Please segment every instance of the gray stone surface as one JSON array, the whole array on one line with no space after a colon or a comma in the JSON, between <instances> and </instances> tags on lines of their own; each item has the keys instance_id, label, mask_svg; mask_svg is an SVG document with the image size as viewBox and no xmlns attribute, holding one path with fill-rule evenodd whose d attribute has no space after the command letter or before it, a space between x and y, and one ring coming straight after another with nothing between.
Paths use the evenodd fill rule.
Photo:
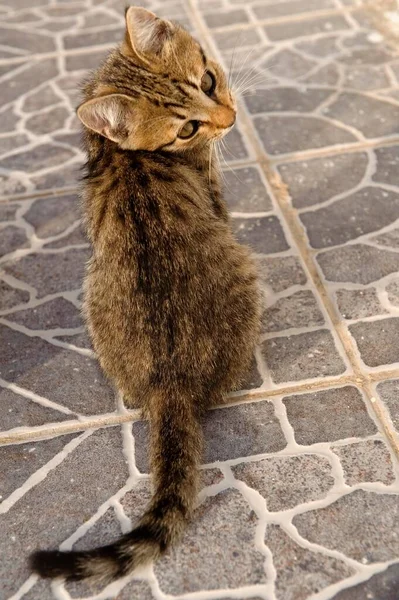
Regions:
<instances>
[{"instance_id":1,"label":"gray stone surface","mask_svg":"<svg viewBox=\"0 0 399 600\"><path fill-rule=\"evenodd\" d=\"M262 344L262 352L267 364L270 368L273 380L277 383L284 381L295 381L332 375L339 375L345 371L345 366L336 348L330 332L324 328L319 330L283 337L276 337L265 340Z\"/></svg>"},{"instance_id":2,"label":"gray stone surface","mask_svg":"<svg viewBox=\"0 0 399 600\"><path fill-rule=\"evenodd\" d=\"M0 34L4 45L18 49L26 50L32 53L50 52L55 50L55 46L53 40L38 33L33 32L19 31L17 29L13 28L0 27Z\"/></svg>"},{"instance_id":3,"label":"gray stone surface","mask_svg":"<svg viewBox=\"0 0 399 600\"><path fill-rule=\"evenodd\" d=\"M399 504L397 495L380 494L358 489L340 498L328 506L315 511L311 511L295 516L293 522L302 536L310 541L315 542L331 549L338 549L349 557L359 561L364 564L391 560L395 558L399 550Z\"/></svg>"},{"instance_id":4,"label":"gray stone surface","mask_svg":"<svg viewBox=\"0 0 399 600\"><path fill-rule=\"evenodd\" d=\"M63 460L59 467L51 471L43 481L31 489L11 508L7 514L0 517L2 533L0 544L2 559L0 567L3 594L7 598L16 592L29 575L26 562L27 554L38 548L55 548L89 518L103 502L123 486L128 475L125 460L123 454L120 428L116 427L96 431Z\"/></svg>"},{"instance_id":5,"label":"gray stone surface","mask_svg":"<svg viewBox=\"0 0 399 600\"><path fill-rule=\"evenodd\" d=\"M266 25L264 28L266 34L272 42L310 35L329 32L336 30L346 30L350 27L344 16L340 15L332 15L334 16L322 17L313 17L312 19L297 21L292 21L270 25Z\"/></svg>"},{"instance_id":6,"label":"gray stone surface","mask_svg":"<svg viewBox=\"0 0 399 600\"><path fill-rule=\"evenodd\" d=\"M293 80L300 79L313 69L317 65L313 59L305 57L292 49L288 48L284 48L272 54L272 57L266 59L266 61L262 63L262 67L266 70L266 73L270 72L272 75L286 79Z\"/></svg>"},{"instance_id":7,"label":"gray stone surface","mask_svg":"<svg viewBox=\"0 0 399 600\"><path fill-rule=\"evenodd\" d=\"M220 50L233 50L236 45L237 41L237 31L221 31L214 34L213 38ZM261 41L261 36L257 29L250 29L240 30L239 35L240 44L243 46L248 46L255 45Z\"/></svg>"},{"instance_id":8,"label":"gray stone surface","mask_svg":"<svg viewBox=\"0 0 399 600\"><path fill-rule=\"evenodd\" d=\"M351 195L336 201L325 208L302 213L301 220L305 227L312 247L317 248L340 245L368 233L376 231L394 222L399 216L399 194L373 187L365 187Z\"/></svg>"},{"instance_id":9,"label":"gray stone surface","mask_svg":"<svg viewBox=\"0 0 399 600\"><path fill-rule=\"evenodd\" d=\"M397 124L399 117L399 107L392 104L386 101L373 99L360 94L346 93L342 93L337 100L331 106L324 110L324 113L330 117L357 129L367 138L376 138L397 133Z\"/></svg>"},{"instance_id":10,"label":"gray stone surface","mask_svg":"<svg viewBox=\"0 0 399 600\"><path fill-rule=\"evenodd\" d=\"M397 563L390 566L386 569L374 575L369 579L357 585L345 589L334 596L332 600L362 600L366 598L373 600L396 600L397 596L397 591L399 587L399 564Z\"/></svg>"},{"instance_id":11,"label":"gray stone surface","mask_svg":"<svg viewBox=\"0 0 399 600\"><path fill-rule=\"evenodd\" d=\"M399 228L394 228L386 232L378 235L371 238L371 240L379 245L384 247L395 248L399 248Z\"/></svg>"},{"instance_id":12,"label":"gray stone surface","mask_svg":"<svg viewBox=\"0 0 399 600\"><path fill-rule=\"evenodd\" d=\"M388 295L388 298L390 302L393 306L398 307L399 305L399 280L394 280L386 286L386 290Z\"/></svg>"},{"instance_id":13,"label":"gray stone surface","mask_svg":"<svg viewBox=\"0 0 399 600\"><path fill-rule=\"evenodd\" d=\"M14 113L12 106L0 111L0 131L3 133L9 131L15 131L15 125L18 119Z\"/></svg>"},{"instance_id":14,"label":"gray stone surface","mask_svg":"<svg viewBox=\"0 0 399 600\"><path fill-rule=\"evenodd\" d=\"M298 327L316 326L324 324L324 319L317 302L312 292L307 291L298 291L291 296L285 297L277 301L271 306L263 311L262 320L262 332L267 333L280 331L287 329Z\"/></svg>"},{"instance_id":15,"label":"gray stone surface","mask_svg":"<svg viewBox=\"0 0 399 600\"><path fill-rule=\"evenodd\" d=\"M46 82L50 78L56 75L56 62L54 58L25 62L22 68L18 64L13 67L7 75L12 80L12 84L2 90L2 98L5 104L14 101L34 87Z\"/></svg>"},{"instance_id":16,"label":"gray stone surface","mask_svg":"<svg viewBox=\"0 0 399 600\"><path fill-rule=\"evenodd\" d=\"M282 3L266 2L265 4L255 5L253 10L257 18L262 19L270 19L278 17L295 15L321 9L334 8L334 3L330 0L290 0L287 2Z\"/></svg>"},{"instance_id":17,"label":"gray stone surface","mask_svg":"<svg viewBox=\"0 0 399 600\"><path fill-rule=\"evenodd\" d=\"M29 298L29 294L27 291L18 289L13 287L9 285L5 282L0 279L0 310L10 309L21 304L28 302Z\"/></svg>"},{"instance_id":18,"label":"gray stone surface","mask_svg":"<svg viewBox=\"0 0 399 600\"><path fill-rule=\"evenodd\" d=\"M311 71L305 78L306 83L324 85L331 86L335 87L339 83L340 79L340 72L337 65L333 64L328 64L328 65L320 67L315 71Z\"/></svg>"},{"instance_id":19,"label":"gray stone surface","mask_svg":"<svg viewBox=\"0 0 399 600\"><path fill-rule=\"evenodd\" d=\"M377 390L379 395L382 399L387 407L394 426L399 433L399 379L395 380L391 380L383 382L377 385Z\"/></svg>"},{"instance_id":20,"label":"gray stone surface","mask_svg":"<svg viewBox=\"0 0 399 600\"><path fill-rule=\"evenodd\" d=\"M61 253L47 254L31 254L15 262L14 264L6 265L4 269L6 273L10 274L16 278L22 280L31 285L36 287L39 298L60 292L77 289L81 287L85 262L89 256L89 251L85 249L72 249Z\"/></svg>"},{"instance_id":21,"label":"gray stone surface","mask_svg":"<svg viewBox=\"0 0 399 600\"><path fill-rule=\"evenodd\" d=\"M33 474L51 460L54 456L62 451L65 445L74 439L75 435L66 435L43 441L14 445L3 446L0 450L0 504L5 501L10 494L22 486L28 479Z\"/></svg>"},{"instance_id":22,"label":"gray stone surface","mask_svg":"<svg viewBox=\"0 0 399 600\"><path fill-rule=\"evenodd\" d=\"M226 198L238 239L255 249L263 302L263 338L239 394L239 404L209 411L204 420L206 445L201 472L201 504L180 545L155 566L154 582L117 582L108 594L84 584L66 586L71 598L91 598L98 593L120 600L154 600L157 596L211 598L215 600L309 600L320 593L330 600L397 600L398 566L379 563L380 572L354 585L344 554L363 563L398 559L398 487L393 474L397 466L378 417L367 411L362 382L371 369L379 371L375 394L385 405L389 434L399 431L399 384L396 378L399 290L398 164L399 54L388 16L395 0L329 0L142 0L141 4L158 14L186 25L206 49L217 49L232 79L246 87L235 128L227 135L222 153ZM84 158L80 143L80 124L74 112L81 100L80 83L123 35L123 0L2 0L0 7L2 42L0 49L0 435L11 436L11 445L0 446L2 495L18 490L18 500L1 519L0 600L53 600L67 594L40 580L24 593L18 590L27 578L26 557L34 547L57 547L117 492L125 514L137 523L151 497L151 481L140 478L128 493L121 491L128 477L129 432L112 425L120 417L113 393L90 352L91 344L79 317L83 268L90 252L80 219L78 188ZM127 523L114 501L75 544L76 548L91 547L114 540ZM42 478L34 474L82 431L91 432L99 421L108 427L93 433ZM133 424L136 466L147 473L147 422ZM266 507L289 525L284 510L300 510L294 521L302 537L296 542L289 527L263 523ZM356 371L344 349L357 343L363 363ZM333 484L340 471L351 488ZM323 552L322 546L339 551L335 558ZM73 428L68 435L56 436L65 426ZM18 488L31 476L32 488ZM296 449L291 437L306 448Z\"/></svg>"},{"instance_id":23,"label":"gray stone surface","mask_svg":"<svg viewBox=\"0 0 399 600\"><path fill-rule=\"evenodd\" d=\"M77 195L67 195L56 197L36 200L28 211L24 215L24 219L34 226L37 236L41 238L47 238L61 234L72 225L80 218L79 203Z\"/></svg>"},{"instance_id":24,"label":"gray stone surface","mask_svg":"<svg viewBox=\"0 0 399 600\"><path fill-rule=\"evenodd\" d=\"M23 596L24 600L53 600L54 597L51 588L51 583L47 580L40 580Z\"/></svg>"},{"instance_id":25,"label":"gray stone surface","mask_svg":"<svg viewBox=\"0 0 399 600\"><path fill-rule=\"evenodd\" d=\"M109 44L115 44L119 42L123 33L122 27L118 26L116 28L108 29L102 31L83 33L75 33L64 36L64 47L68 50L83 48L94 45Z\"/></svg>"},{"instance_id":26,"label":"gray stone surface","mask_svg":"<svg viewBox=\"0 0 399 600\"><path fill-rule=\"evenodd\" d=\"M235 126L227 135L224 139L225 145L224 143L225 149L222 149L222 155L225 161L228 162L235 160L244 159L248 157L248 152L245 144L243 135L239 128L239 126Z\"/></svg>"},{"instance_id":27,"label":"gray stone surface","mask_svg":"<svg viewBox=\"0 0 399 600\"><path fill-rule=\"evenodd\" d=\"M250 367L247 374L243 379L240 386L241 390L249 390L259 388L262 384L262 377L259 372L255 357L253 357Z\"/></svg>"},{"instance_id":28,"label":"gray stone surface","mask_svg":"<svg viewBox=\"0 0 399 600\"><path fill-rule=\"evenodd\" d=\"M30 150L17 155L15 154L3 160L3 167L6 169L10 168L20 171L31 173L35 171L49 167L58 165L62 162L68 160L74 156L73 152L67 148L59 146L55 146L48 144L39 144Z\"/></svg>"},{"instance_id":29,"label":"gray stone surface","mask_svg":"<svg viewBox=\"0 0 399 600\"><path fill-rule=\"evenodd\" d=\"M368 284L379 280L379 279L397 271L398 267L398 254L359 243L323 252L318 255L317 259L327 280L338 282L346 282L364 284Z\"/></svg>"},{"instance_id":30,"label":"gray stone surface","mask_svg":"<svg viewBox=\"0 0 399 600\"><path fill-rule=\"evenodd\" d=\"M246 104L251 114L291 111L306 112L314 110L331 95L331 91L321 89L319 90L312 88L301 90L291 87L280 87L282 88L264 89L259 89L255 95L246 97ZM274 69L277 69L275 64Z\"/></svg>"},{"instance_id":31,"label":"gray stone surface","mask_svg":"<svg viewBox=\"0 0 399 600\"><path fill-rule=\"evenodd\" d=\"M287 412L288 419L294 430L295 438L298 444L309 445L313 443L333 441L347 438L368 436L376 433L376 427L367 412L366 406L361 394L355 387L346 386L344 387L287 397L283 399Z\"/></svg>"},{"instance_id":32,"label":"gray stone surface","mask_svg":"<svg viewBox=\"0 0 399 600\"><path fill-rule=\"evenodd\" d=\"M331 122L314 116L299 116L295 117L290 115L278 116L269 116L255 117L254 122L267 154L274 155L297 152L302 150L322 148L355 141L356 139L353 134L337 126Z\"/></svg>"},{"instance_id":33,"label":"gray stone surface","mask_svg":"<svg viewBox=\"0 0 399 600\"><path fill-rule=\"evenodd\" d=\"M374 367L381 365L395 363L399 362L399 348L397 342L399 331L399 318L384 318L376 321L368 322L362 322L351 325L349 329L357 344L362 359L367 366Z\"/></svg>"},{"instance_id":34,"label":"gray stone surface","mask_svg":"<svg viewBox=\"0 0 399 600\"><path fill-rule=\"evenodd\" d=\"M226 459L259 454L266 452L275 452L284 448L286 443L278 421L274 414L273 406L270 402L245 403L235 407L218 409L209 411L206 417L204 426L206 443L205 450L205 462L213 462Z\"/></svg>"},{"instance_id":35,"label":"gray stone surface","mask_svg":"<svg viewBox=\"0 0 399 600\"><path fill-rule=\"evenodd\" d=\"M11 221L15 219L17 210L18 210L19 206L18 204L5 204L1 205L0 203L0 221L2 222Z\"/></svg>"},{"instance_id":36,"label":"gray stone surface","mask_svg":"<svg viewBox=\"0 0 399 600\"><path fill-rule=\"evenodd\" d=\"M91 341L86 331L82 332L84 333L80 333L73 335L61 335L55 336L55 339L71 344L80 348L87 349L92 349Z\"/></svg>"},{"instance_id":37,"label":"gray stone surface","mask_svg":"<svg viewBox=\"0 0 399 600\"><path fill-rule=\"evenodd\" d=\"M223 177L225 188L225 198L230 211L247 213L256 212L264 212L272 210L272 203L259 170L253 167L245 167L223 172Z\"/></svg>"},{"instance_id":38,"label":"gray stone surface","mask_svg":"<svg viewBox=\"0 0 399 600\"><path fill-rule=\"evenodd\" d=\"M382 306L378 298L376 289L372 287L367 289L353 290L341 289L336 291L336 297L339 310L343 318L350 320L353 319L360 319L377 315L386 314L388 313Z\"/></svg>"},{"instance_id":39,"label":"gray stone surface","mask_svg":"<svg viewBox=\"0 0 399 600\"><path fill-rule=\"evenodd\" d=\"M300 504L324 498L335 482L331 474L331 466L326 459L315 455L302 455L304 456L270 458L254 462L245 462L232 467L235 477L245 482L249 487L257 490L266 500L266 504L269 511L278 511L290 509Z\"/></svg>"},{"instance_id":40,"label":"gray stone surface","mask_svg":"<svg viewBox=\"0 0 399 600\"><path fill-rule=\"evenodd\" d=\"M375 151L375 155L377 159L377 168L372 178L377 182L386 183L388 184L397 185L397 180L395 176L395 172L399 163L399 145L383 148L377 148Z\"/></svg>"},{"instance_id":41,"label":"gray stone surface","mask_svg":"<svg viewBox=\"0 0 399 600\"><path fill-rule=\"evenodd\" d=\"M74 544L73 548L77 550L89 550L97 546L103 546L115 542L122 534L121 526L113 508L109 508L102 517L99 518L83 537ZM77 598L89 596L101 591L104 587L103 585L84 582L70 582L66 587L68 592L73 598Z\"/></svg>"},{"instance_id":42,"label":"gray stone surface","mask_svg":"<svg viewBox=\"0 0 399 600\"><path fill-rule=\"evenodd\" d=\"M249 19L248 14L244 10L240 9L229 11L220 11L213 13L205 14L204 17L206 23L208 27L215 28L223 26L234 25L244 23L248 23Z\"/></svg>"},{"instance_id":43,"label":"gray stone surface","mask_svg":"<svg viewBox=\"0 0 399 600\"><path fill-rule=\"evenodd\" d=\"M287 444L271 403L265 402L246 403L234 407L209 410L204 419L205 448L203 462L209 463L282 450ZM148 472L148 424L143 421L133 422L133 433L135 440L135 459L140 472Z\"/></svg>"},{"instance_id":44,"label":"gray stone surface","mask_svg":"<svg viewBox=\"0 0 399 600\"><path fill-rule=\"evenodd\" d=\"M10 134L12 135L1 137L2 141L1 152L3 153L7 153L18 148L18 147L22 147L28 143L30 139L26 135L22 134Z\"/></svg>"},{"instance_id":45,"label":"gray stone surface","mask_svg":"<svg viewBox=\"0 0 399 600\"><path fill-rule=\"evenodd\" d=\"M256 263L259 277L262 284L268 286L276 293L281 292L295 285L303 285L308 281L305 273L298 258L293 256L276 257L270 256L257 257Z\"/></svg>"},{"instance_id":46,"label":"gray stone surface","mask_svg":"<svg viewBox=\"0 0 399 600\"><path fill-rule=\"evenodd\" d=\"M93 359L51 344L37 337L29 337L0 324L0 332L3 348L2 360L0 366L0 377L11 381L36 393L68 407L72 410L85 414L95 414L102 411L110 412L115 409L114 393L101 373L97 362Z\"/></svg>"},{"instance_id":47,"label":"gray stone surface","mask_svg":"<svg viewBox=\"0 0 399 600\"><path fill-rule=\"evenodd\" d=\"M196 511L195 518L185 533L181 544L175 549L169 552L155 565L155 572L163 592L168 593L173 589L176 593L183 594L202 589L215 589L239 586L245 581L249 581L253 584L265 582L266 578L263 566L264 558L254 547L252 542L257 521L255 514L236 490L228 489L204 501ZM134 523L142 513L151 496L151 488L146 481L140 483L121 500L126 514ZM209 544L202 544L204 537L209 540ZM235 568L240 563L240 569Z\"/></svg>"},{"instance_id":48,"label":"gray stone surface","mask_svg":"<svg viewBox=\"0 0 399 600\"><path fill-rule=\"evenodd\" d=\"M64 107L55 107L45 113L41 113L30 117L26 122L26 126L29 131L37 135L41 135L46 134L64 127L65 121L69 115L69 111Z\"/></svg>"},{"instance_id":49,"label":"gray stone surface","mask_svg":"<svg viewBox=\"0 0 399 600\"><path fill-rule=\"evenodd\" d=\"M43 109L44 107L51 106L60 102L61 98L56 94L50 85L47 85L39 91L35 91L27 94L22 104L24 112L30 113L39 110Z\"/></svg>"},{"instance_id":50,"label":"gray stone surface","mask_svg":"<svg viewBox=\"0 0 399 600\"><path fill-rule=\"evenodd\" d=\"M239 218L234 219L233 225L236 235L236 239L241 243L250 246L253 251L258 254L270 254L283 251L289 249L281 224L276 216L267 216L269 217L247 218L243 219Z\"/></svg>"},{"instance_id":51,"label":"gray stone surface","mask_svg":"<svg viewBox=\"0 0 399 600\"><path fill-rule=\"evenodd\" d=\"M392 466L392 462L390 454L384 442L377 440L369 440L353 444L338 446L333 446L332 449L338 456L344 472L345 482L349 485L355 485L362 482L367 482L380 481L387 485L391 484L395 478Z\"/></svg>"},{"instance_id":52,"label":"gray stone surface","mask_svg":"<svg viewBox=\"0 0 399 600\"><path fill-rule=\"evenodd\" d=\"M87 238L82 223L78 223L71 233L65 235L59 239L45 244L45 249L60 249L66 246L80 246L80 247L88 245Z\"/></svg>"},{"instance_id":53,"label":"gray stone surface","mask_svg":"<svg viewBox=\"0 0 399 600\"><path fill-rule=\"evenodd\" d=\"M201 479L200 483L201 489L204 487L220 483L223 479L223 475L221 471L217 468L211 468L207 469L201 469L200 473Z\"/></svg>"},{"instance_id":54,"label":"gray stone surface","mask_svg":"<svg viewBox=\"0 0 399 600\"><path fill-rule=\"evenodd\" d=\"M118 593L117 600L132 600L133 598L137 598L141 600L153 600L153 596L149 587L147 583L140 581L132 581L125 586L122 591Z\"/></svg>"},{"instance_id":55,"label":"gray stone surface","mask_svg":"<svg viewBox=\"0 0 399 600\"><path fill-rule=\"evenodd\" d=\"M209 498L196 511L195 519L183 537L181 545L173 552L169 553L156 564L155 570L161 589L165 593L186 594L194 591L237 587L267 582L264 566L265 557L254 545L255 530L257 522L257 517L237 490L227 490ZM201 543L204 538L208 540L207 544Z\"/></svg>"},{"instance_id":56,"label":"gray stone surface","mask_svg":"<svg viewBox=\"0 0 399 600\"><path fill-rule=\"evenodd\" d=\"M31 175L31 181L37 190L41 190L54 189L68 187L74 187L81 174L81 163L75 163L73 164L68 164L59 166L51 171L46 171L39 175ZM57 148L55 152L57 153Z\"/></svg>"},{"instance_id":57,"label":"gray stone surface","mask_svg":"<svg viewBox=\"0 0 399 600\"><path fill-rule=\"evenodd\" d=\"M265 542L273 554L273 562L277 571L276 584L276 599L281 600L304 600L328 586L339 581L344 577L348 577L355 572L343 562L343 561L307 550L296 544L283 530L279 525L270 524L266 530Z\"/></svg>"},{"instance_id":58,"label":"gray stone surface","mask_svg":"<svg viewBox=\"0 0 399 600\"><path fill-rule=\"evenodd\" d=\"M13 225L9 225L2 229L1 228L0 247L0 257L8 254L18 249L27 245L27 239L25 231L21 228L17 227Z\"/></svg>"},{"instance_id":59,"label":"gray stone surface","mask_svg":"<svg viewBox=\"0 0 399 600\"><path fill-rule=\"evenodd\" d=\"M35 330L39 330L63 328L76 328L82 326L82 320L79 311L73 304L62 298L58 298L39 305L34 308L17 311L8 316L8 320L21 324L28 328Z\"/></svg>"},{"instance_id":60,"label":"gray stone surface","mask_svg":"<svg viewBox=\"0 0 399 600\"><path fill-rule=\"evenodd\" d=\"M19 427L32 427L74 418L73 414L69 415L41 405L9 389L0 388L1 421L0 426L0 430L7 430Z\"/></svg>"}]
</instances>

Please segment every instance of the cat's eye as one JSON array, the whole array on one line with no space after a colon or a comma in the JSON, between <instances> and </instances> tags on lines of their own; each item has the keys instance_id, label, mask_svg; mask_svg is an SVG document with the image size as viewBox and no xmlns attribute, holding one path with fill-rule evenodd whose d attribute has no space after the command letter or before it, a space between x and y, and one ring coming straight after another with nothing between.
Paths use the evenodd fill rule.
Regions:
<instances>
[{"instance_id":1,"label":"cat's eye","mask_svg":"<svg viewBox=\"0 0 399 600\"><path fill-rule=\"evenodd\" d=\"M187 121L184 126L180 129L178 136L179 137L183 139L187 139L191 137L198 131L199 125L199 121L191 120L192 121Z\"/></svg>"},{"instance_id":2,"label":"cat's eye","mask_svg":"<svg viewBox=\"0 0 399 600\"><path fill-rule=\"evenodd\" d=\"M203 76L201 82L201 88L203 92L209 96L214 92L216 85L216 81L214 76L210 71L206 71Z\"/></svg>"}]
</instances>

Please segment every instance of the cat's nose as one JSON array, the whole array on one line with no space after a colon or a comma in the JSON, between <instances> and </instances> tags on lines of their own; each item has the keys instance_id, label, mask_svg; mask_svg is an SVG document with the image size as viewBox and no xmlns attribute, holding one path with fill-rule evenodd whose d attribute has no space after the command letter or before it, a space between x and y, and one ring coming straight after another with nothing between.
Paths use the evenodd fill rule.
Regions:
<instances>
[{"instance_id":1,"label":"cat's nose","mask_svg":"<svg viewBox=\"0 0 399 600\"><path fill-rule=\"evenodd\" d=\"M234 125L236 118L236 111L229 107L221 106L217 106L213 114L213 122L217 129L228 129Z\"/></svg>"},{"instance_id":2,"label":"cat's nose","mask_svg":"<svg viewBox=\"0 0 399 600\"><path fill-rule=\"evenodd\" d=\"M233 126L235 124L236 120L236 114L234 113L231 123L227 126L229 128Z\"/></svg>"}]
</instances>

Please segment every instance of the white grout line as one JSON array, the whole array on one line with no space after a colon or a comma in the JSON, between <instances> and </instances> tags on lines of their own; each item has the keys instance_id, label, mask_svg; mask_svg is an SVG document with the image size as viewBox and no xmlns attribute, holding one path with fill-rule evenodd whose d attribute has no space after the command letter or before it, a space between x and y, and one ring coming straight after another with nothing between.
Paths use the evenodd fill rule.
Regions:
<instances>
[{"instance_id":1,"label":"white grout line","mask_svg":"<svg viewBox=\"0 0 399 600\"><path fill-rule=\"evenodd\" d=\"M16 503L29 491L44 480L50 472L54 469L89 436L93 433L93 430L87 430L81 435L75 438L64 446L64 448L50 460L50 461L40 468L26 480L22 486L13 492L4 500L0 506L0 514L4 514L8 512L12 506Z\"/></svg>"},{"instance_id":2,"label":"white grout line","mask_svg":"<svg viewBox=\"0 0 399 600\"><path fill-rule=\"evenodd\" d=\"M11 390L11 391L28 399L46 408L49 408L56 411L76 417L77 413L64 406L50 400L16 384L5 380L0 377L0 387ZM28 432L33 429L30 427L17 427L18 431L21 432L25 431Z\"/></svg>"},{"instance_id":3,"label":"white grout line","mask_svg":"<svg viewBox=\"0 0 399 600\"><path fill-rule=\"evenodd\" d=\"M274 567L272 554L265 544L264 535L267 524L277 518L281 525L298 544L308 550L319 552L328 556L335 556L334 552L310 543L299 536L291 521L296 511L313 510L315 506L323 506L323 500L296 506L292 511L281 511L281 513L271 513L267 511L265 499L255 490L247 487L245 483L235 479L229 465L233 461L227 461L221 466L218 462L214 465L222 468L225 478L220 484L208 487L203 496L211 495L229 487L239 490L258 516L258 523L255 536L255 546L264 554L266 570L269 579L267 584L250 586L232 590L220 590L200 591L177 596L182 600L215 600L223 598L249 598L256 595L267 600L274 600L276 572ZM337 456L331 450L331 444L317 444L310 447L298 446L295 442L294 433L288 421L284 404L278 398L273 400L276 412L287 441L287 447L280 453L235 459L241 462L247 462L271 456L284 456L312 453L326 457L330 462L335 481L333 489L339 491L341 498L348 490L344 482L342 467ZM328 587L312 598L316 600L326 600L339 591L387 567L388 563L378 563L374 565L359 565L355 560L353 564L358 571L355 576ZM123 427L124 452L129 464L131 486L144 477L138 472L134 459L134 444L131 433L131 423L124 423ZM127 528L129 523L118 498L127 490L123 488L106 502L107 507L113 506L119 520ZM145 575L145 580L149 582L154 596L158 600L170 600L171 596L163 593L151 567ZM105 505L102 505L95 515L70 538L64 542L66 549L72 540L81 538L103 513ZM114 598L128 580L122 582L116 582L94 598ZM70 596L61 584L55 583L52 587L55 597L59 600L69 600ZM382 493L388 493L385 485L355 485L351 489L365 489ZM27 590L33 586L31 577L12 600L19 600L23 594L22 589ZM62 56L82 54L80 49L75 51L53 53L62 62ZM119 402L119 418L130 417ZM266 379L271 377L265 370L261 356L257 355L263 370L262 374ZM351 560L337 552L336 557L352 565ZM234 164L253 164L253 159L245 159ZM334 442L335 445L353 442L353 439ZM36 298L36 292L33 288L29 290L32 299ZM88 430L78 440L92 433ZM377 434L367 439L380 439ZM304 382L292 382L292 385L304 384ZM281 162L281 156L272 159ZM397 482L391 489L397 491ZM87 48L86 52L92 52L94 48ZM62 36L55 36L59 41ZM308 289L305 285L302 289Z\"/></svg>"}]
</instances>

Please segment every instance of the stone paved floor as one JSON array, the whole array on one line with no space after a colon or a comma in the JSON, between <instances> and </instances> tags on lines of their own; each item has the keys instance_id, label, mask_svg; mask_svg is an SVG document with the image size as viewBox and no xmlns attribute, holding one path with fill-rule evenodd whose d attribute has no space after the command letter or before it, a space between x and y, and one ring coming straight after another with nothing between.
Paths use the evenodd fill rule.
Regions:
<instances>
[{"instance_id":1,"label":"stone paved floor","mask_svg":"<svg viewBox=\"0 0 399 600\"><path fill-rule=\"evenodd\" d=\"M124 0L1 0L0 96L4 105L0 112L1 165L0 176L0 404L1 408L0 493L0 599L38 600L81 598L229 600L399 600L399 494L398 445L399 413L399 81L398 16L393 1L317 0L147 0L145 6L182 21L228 66L235 46L234 72L245 61L257 69L257 93L244 98L239 126L230 134L226 170L227 195L238 237L252 246L258 258L264 293L263 332L246 389L231 398L231 405L210 412L205 424L207 444L198 512L181 545L138 579L121 581L104 590L39 582L26 571L26 555L36 547L84 548L109 541L130 528L150 495L146 454L147 426L115 400L97 367L79 315L82 267L89 253L80 225L77 203L77 172L82 160L76 116L77 82L122 35Z\"/></svg>"}]
</instances>

